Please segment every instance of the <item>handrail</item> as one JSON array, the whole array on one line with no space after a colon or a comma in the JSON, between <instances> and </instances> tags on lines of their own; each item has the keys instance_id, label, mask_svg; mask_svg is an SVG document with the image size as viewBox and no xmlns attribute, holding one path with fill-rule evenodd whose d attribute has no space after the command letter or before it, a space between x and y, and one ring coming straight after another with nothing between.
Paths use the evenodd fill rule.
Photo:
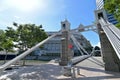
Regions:
<instances>
[{"instance_id":1,"label":"handrail","mask_svg":"<svg viewBox=\"0 0 120 80\"><path fill-rule=\"evenodd\" d=\"M85 55L81 56L75 57L72 59L71 60L72 63L70 64L75 65L80 62L87 59L88 58L92 56L90 55Z\"/></svg>"},{"instance_id":2,"label":"handrail","mask_svg":"<svg viewBox=\"0 0 120 80\"><path fill-rule=\"evenodd\" d=\"M109 23L109 22L103 20L105 19L101 18L99 21L99 22L101 25L101 26L105 33L108 39L113 47L113 48L115 51L119 59L120 59L120 30L114 26L114 25Z\"/></svg>"}]
</instances>

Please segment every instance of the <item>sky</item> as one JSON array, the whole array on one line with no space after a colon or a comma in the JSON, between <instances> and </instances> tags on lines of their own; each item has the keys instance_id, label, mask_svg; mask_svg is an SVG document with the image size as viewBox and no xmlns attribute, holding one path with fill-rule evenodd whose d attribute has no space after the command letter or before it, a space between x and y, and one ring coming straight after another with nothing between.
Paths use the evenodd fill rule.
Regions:
<instances>
[{"instance_id":1,"label":"sky","mask_svg":"<svg viewBox=\"0 0 120 80\"><path fill-rule=\"evenodd\" d=\"M5 30L7 26L13 27L12 24L13 22L17 22L19 24L24 24L29 23L39 25L43 24L43 29L45 29L45 31L59 31L61 28L61 21L64 21L66 18L71 24L71 29L75 29L76 28L81 24L86 25L84 26L92 24L95 20L94 13L94 11L96 8L95 0L0 0L0 29L4 29ZM90 41L93 46L99 46L99 39L98 34L92 31L87 31L89 32L83 32L82 34Z\"/></svg>"}]
</instances>

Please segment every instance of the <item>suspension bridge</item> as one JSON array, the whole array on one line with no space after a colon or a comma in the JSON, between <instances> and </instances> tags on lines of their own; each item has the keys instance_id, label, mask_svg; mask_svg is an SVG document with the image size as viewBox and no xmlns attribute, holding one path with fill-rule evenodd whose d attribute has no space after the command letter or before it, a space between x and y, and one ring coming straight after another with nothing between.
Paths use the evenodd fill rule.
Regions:
<instances>
[{"instance_id":1,"label":"suspension bridge","mask_svg":"<svg viewBox=\"0 0 120 80\"><path fill-rule=\"evenodd\" d=\"M72 29L71 31L69 22L66 20L63 22L61 22L61 30L59 31L58 32L39 43L30 49L18 56L6 63L0 66L0 73L1 73L6 69L12 65L14 63L20 60L40 46L44 44L46 42L52 38L56 36L60 33L62 34L61 43L62 41L62 46L61 57L59 62L59 66L69 66L69 68L68 72L72 70L70 69L74 70L71 72L75 73L75 69L73 68L73 69L71 68L75 65L79 65L79 64L84 62L84 60L88 60L93 62L95 61L95 63L104 67L106 72L107 71L120 72L120 30L117 28L112 24L108 22L105 18L103 13L102 10L97 10L96 12L95 10L96 24L86 26L80 25L78 28L74 29ZM99 64L100 62L96 59L92 58L92 53L88 53L77 40L72 33L77 32L89 31L90 29L98 34L99 34L100 39L101 43L101 46L102 58L104 62L104 64L103 65ZM72 44L72 42L74 43L80 52L82 56L78 57L73 57L73 50L71 48L73 47L69 44ZM85 62L88 64L90 63ZM84 67L79 67L82 68ZM62 79L65 80L67 79ZM92 61L93 59L94 61ZM88 69L90 69L89 67ZM79 71L78 69L77 71Z\"/></svg>"}]
</instances>

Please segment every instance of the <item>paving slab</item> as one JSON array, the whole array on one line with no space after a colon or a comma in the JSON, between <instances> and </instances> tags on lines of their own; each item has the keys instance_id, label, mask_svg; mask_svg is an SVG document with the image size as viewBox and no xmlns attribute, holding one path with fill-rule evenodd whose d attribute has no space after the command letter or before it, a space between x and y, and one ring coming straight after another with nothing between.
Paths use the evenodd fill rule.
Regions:
<instances>
[{"instance_id":1,"label":"paving slab","mask_svg":"<svg viewBox=\"0 0 120 80\"><path fill-rule=\"evenodd\" d=\"M3 72L0 76L0 80L120 80L120 73L113 72L109 72L104 70L104 63L103 63L101 58L99 57L92 57L90 58L89 58L81 62L74 66L75 68L79 68L80 70L80 75L77 75L76 73L76 78L69 77L65 76L63 76L62 66L59 66L57 62L56 64L54 60L53 60L46 64L42 64L38 65L30 66L19 67L18 69L8 70Z\"/></svg>"},{"instance_id":2,"label":"paving slab","mask_svg":"<svg viewBox=\"0 0 120 80\"><path fill-rule=\"evenodd\" d=\"M76 75L76 78L74 79L73 80L120 80L120 71L119 73L115 72L105 71L104 68L104 62L103 62L101 57L91 57L81 62L76 65L75 66L75 67L80 68L80 75ZM73 79L69 78L67 79L60 79L63 80L71 80Z\"/></svg>"}]
</instances>

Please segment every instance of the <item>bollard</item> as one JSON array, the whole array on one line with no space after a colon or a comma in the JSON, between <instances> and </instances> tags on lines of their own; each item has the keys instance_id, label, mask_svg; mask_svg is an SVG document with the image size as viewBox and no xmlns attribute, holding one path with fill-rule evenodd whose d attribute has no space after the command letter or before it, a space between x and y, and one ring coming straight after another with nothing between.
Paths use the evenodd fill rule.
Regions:
<instances>
[{"instance_id":1,"label":"bollard","mask_svg":"<svg viewBox=\"0 0 120 80\"><path fill-rule=\"evenodd\" d=\"M77 68L77 74L80 75L80 68Z\"/></svg>"},{"instance_id":2,"label":"bollard","mask_svg":"<svg viewBox=\"0 0 120 80\"><path fill-rule=\"evenodd\" d=\"M63 75L66 76L71 76L72 75L71 71L71 67L67 66L64 66L63 69Z\"/></svg>"},{"instance_id":3,"label":"bollard","mask_svg":"<svg viewBox=\"0 0 120 80\"><path fill-rule=\"evenodd\" d=\"M76 71L74 67L72 67L72 78L76 78L76 74L75 71Z\"/></svg>"}]
</instances>

